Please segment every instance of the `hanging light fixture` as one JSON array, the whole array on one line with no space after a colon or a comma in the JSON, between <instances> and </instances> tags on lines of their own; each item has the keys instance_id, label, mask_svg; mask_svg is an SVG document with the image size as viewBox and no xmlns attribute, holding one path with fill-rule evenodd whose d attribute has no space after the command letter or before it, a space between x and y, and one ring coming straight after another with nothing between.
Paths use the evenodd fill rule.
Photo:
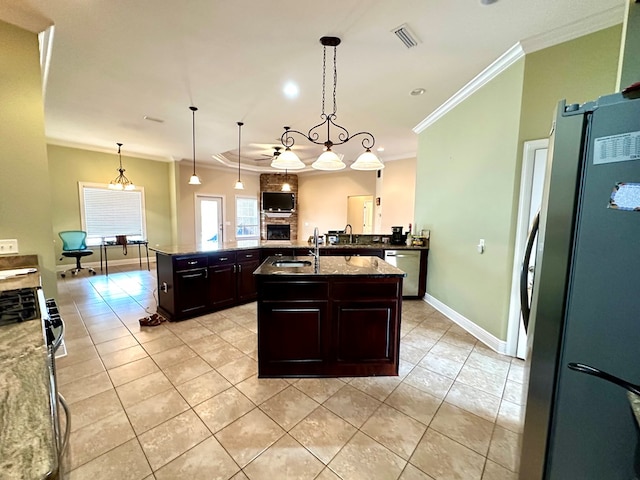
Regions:
<instances>
[{"instance_id":1,"label":"hanging light fixture","mask_svg":"<svg viewBox=\"0 0 640 480\"><path fill-rule=\"evenodd\" d=\"M286 147L284 152L280 152L280 147L277 147L276 152L274 152L274 159L271 164L271 167L281 170L286 169L298 170L307 167L289 147ZM288 133L291 127L285 126L285 143L289 142L289 134Z\"/></svg>"},{"instance_id":2,"label":"hanging light fixture","mask_svg":"<svg viewBox=\"0 0 640 480\"><path fill-rule=\"evenodd\" d=\"M193 173L188 182L191 185L199 185L202 183L196 173L195 166L195 112L199 109L193 105L188 108L192 111L192 135L193 157Z\"/></svg>"},{"instance_id":3,"label":"hanging light fixture","mask_svg":"<svg viewBox=\"0 0 640 480\"><path fill-rule=\"evenodd\" d=\"M325 150L311 166L316 169L323 170L339 170L346 167L339 155L332 151L332 147L336 145L342 145L357 136L363 135L362 144L366 151L358 157L351 167L357 170L378 170L384 168L384 165L371 151L375 143L375 138L371 133L363 131L350 135L346 128L334 122L337 116L336 92L337 82L336 47L341 43L341 38L324 36L319 40L323 47L322 88L322 110L321 117L324 121L308 130L307 134L284 126L285 130L281 137L281 142L285 148L285 152L279 158L283 158L289 152L299 161L299 159L291 149L295 142L290 134L294 133L303 137L315 144L324 145ZM325 113L326 56L326 47L333 47L333 109L331 113ZM331 140L331 125L338 130L337 138ZM322 141L320 132L326 125L326 140Z\"/></svg>"},{"instance_id":4,"label":"hanging light fixture","mask_svg":"<svg viewBox=\"0 0 640 480\"><path fill-rule=\"evenodd\" d=\"M118 190L131 190L135 189L135 185L124 175L125 169L122 167L121 150L122 143L117 143L118 147L119 165L118 172L119 170L119 175L113 180L112 180L108 186L109 189Z\"/></svg>"},{"instance_id":5,"label":"hanging light fixture","mask_svg":"<svg viewBox=\"0 0 640 480\"><path fill-rule=\"evenodd\" d=\"M289 183L287 181L287 171L285 168L285 180L281 188L281 191L284 192L291 192L291 187Z\"/></svg>"},{"instance_id":6,"label":"hanging light fixture","mask_svg":"<svg viewBox=\"0 0 640 480\"><path fill-rule=\"evenodd\" d=\"M243 125L243 122L237 122L238 128L238 179L236 183L234 188L238 190L243 190L244 188L243 182L241 181L240 172L241 147L241 129Z\"/></svg>"}]
</instances>

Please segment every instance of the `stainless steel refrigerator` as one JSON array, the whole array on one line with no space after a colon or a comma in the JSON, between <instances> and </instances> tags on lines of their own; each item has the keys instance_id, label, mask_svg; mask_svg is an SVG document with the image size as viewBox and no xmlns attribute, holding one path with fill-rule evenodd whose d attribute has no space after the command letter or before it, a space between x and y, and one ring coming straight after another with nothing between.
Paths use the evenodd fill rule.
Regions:
<instances>
[{"instance_id":1,"label":"stainless steel refrigerator","mask_svg":"<svg viewBox=\"0 0 640 480\"><path fill-rule=\"evenodd\" d=\"M628 391L640 382L640 93L632 90L579 105L559 104L551 137L543 201L540 216L528 336L529 353L526 365L526 407L519 480L608 480L640 478L640 469L636 467L639 432L627 395Z\"/></svg>"}]
</instances>

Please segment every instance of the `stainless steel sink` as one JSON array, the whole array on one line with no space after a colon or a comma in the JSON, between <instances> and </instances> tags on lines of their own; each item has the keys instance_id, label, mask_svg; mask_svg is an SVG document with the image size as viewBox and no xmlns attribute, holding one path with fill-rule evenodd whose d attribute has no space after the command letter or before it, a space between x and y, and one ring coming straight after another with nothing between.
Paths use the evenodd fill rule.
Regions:
<instances>
[{"instance_id":1,"label":"stainless steel sink","mask_svg":"<svg viewBox=\"0 0 640 480\"><path fill-rule=\"evenodd\" d=\"M311 266L313 262L305 260L279 260L272 262L272 265L276 267L283 267L287 268L302 267Z\"/></svg>"}]
</instances>

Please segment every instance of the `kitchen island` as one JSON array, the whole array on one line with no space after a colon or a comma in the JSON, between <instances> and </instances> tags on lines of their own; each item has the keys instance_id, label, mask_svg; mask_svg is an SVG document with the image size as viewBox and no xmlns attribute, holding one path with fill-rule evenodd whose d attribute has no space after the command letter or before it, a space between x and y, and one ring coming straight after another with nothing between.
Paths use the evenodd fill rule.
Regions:
<instances>
[{"instance_id":1,"label":"kitchen island","mask_svg":"<svg viewBox=\"0 0 640 480\"><path fill-rule=\"evenodd\" d=\"M398 375L403 272L377 257L371 256L280 257L272 256L266 259L255 272L258 294L258 377L324 377L390 375Z\"/></svg>"}]
</instances>

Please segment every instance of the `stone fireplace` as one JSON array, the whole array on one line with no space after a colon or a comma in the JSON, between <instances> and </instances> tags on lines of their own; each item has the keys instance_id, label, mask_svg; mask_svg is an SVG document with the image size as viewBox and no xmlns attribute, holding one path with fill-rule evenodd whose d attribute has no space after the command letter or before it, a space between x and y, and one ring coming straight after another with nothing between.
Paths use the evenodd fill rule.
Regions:
<instances>
[{"instance_id":1,"label":"stone fireplace","mask_svg":"<svg viewBox=\"0 0 640 480\"><path fill-rule=\"evenodd\" d=\"M267 236L267 240L291 240L291 231L290 224L271 224L266 226Z\"/></svg>"}]
</instances>

